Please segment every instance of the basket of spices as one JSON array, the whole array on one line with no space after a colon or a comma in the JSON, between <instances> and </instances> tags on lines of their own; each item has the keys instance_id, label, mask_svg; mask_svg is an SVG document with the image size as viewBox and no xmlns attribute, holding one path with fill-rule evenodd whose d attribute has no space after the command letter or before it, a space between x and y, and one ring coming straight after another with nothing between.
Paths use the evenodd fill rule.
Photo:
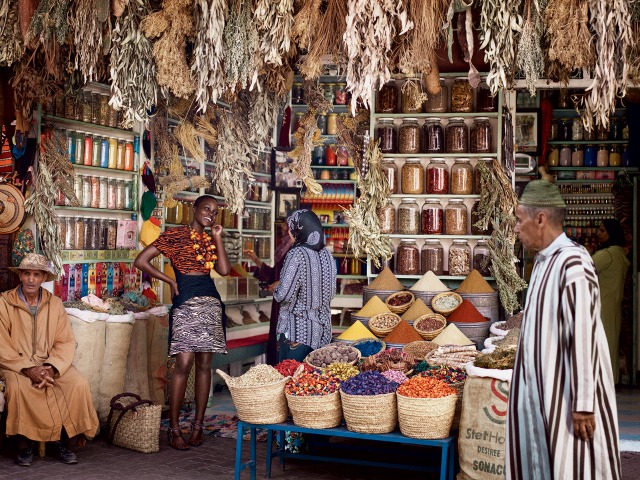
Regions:
<instances>
[{"instance_id":1,"label":"basket of spices","mask_svg":"<svg viewBox=\"0 0 640 480\"><path fill-rule=\"evenodd\" d=\"M441 315L434 313L428 314L422 316L413 323L413 327L420 336L425 340L432 340L438 336L443 331L447 324L446 319Z\"/></svg>"},{"instance_id":2,"label":"basket of spices","mask_svg":"<svg viewBox=\"0 0 640 480\"><path fill-rule=\"evenodd\" d=\"M355 342L354 342L352 346L360 351L361 354L361 358L365 359L366 358L378 354L386 349L386 345L384 341L380 339L376 338L364 338Z\"/></svg>"},{"instance_id":3,"label":"basket of spices","mask_svg":"<svg viewBox=\"0 0 640 480\"><path fill-rule=\"evenodd\" d=\"M215 371L224 379L228 387L239 419L247 423L260 424L280 423L286 421L289 413L285 393L285 385L291 378L282 375L270 365L262 364L253 367L240 377L232 377L219 369Z\"/></svg>"},{"instance_id":4,"label":"basket of spices","mask_svg":"<svg viewBox=\"0 0 640 480\"><path fill-rule=\"evenodd\" d=\"M315 368L319 368L323 369L333 363L348 363L352 365L357 364L361 356L360 351L349 345L341 344L331 344L329 345L310 352L305 359L305 362Z\"/></svg>"},{"instance_id":5,"label":"basket of spices","mask_svg":"<svg viewBox=\"0 0 640 480\"><path fill-rule=\"evenodd\" d=\"M359 374L342 383L340 387L340 394L344 418L348 430L359 433L376 434L392 432L396 428L397 420L396 391L399 383L389 380L377 371L367 371Z\"/></svg>"},{"instance_id":6,"label":"basket of spices","mask_svg":"<svg viewBox=\"0 0 640 480\"><path fill-rule=\"evenodd\" d=\"M398 315L390 312L388 313L383 313L375 315L369 320L368 327L377 337L384 337L392 331L402 320Z\"/></svg>"},{"instance_id":7,"label":"basket of spices","mask_svg":"<svg viewBox=\"0 0 640 480\"><path fill-rule=\"evenodd\" d=\"M398 388L397 395L398 418L401 433L407 437L425 439L443 439L449 436L454 416L457 397L456 390L442 381L433 378L420 375L412 378L405 382Z\"/></svg>"},{"instance_id":8,"label":"basket of spices","mask_svg":"<svg viewBox=\"0 0 640 480\"><path fill-rule=\"evenodd\" d=\"M462 302L462 299L460 295L454 292L443 292L433 297L432 302L432 309L436 312L446 317L452 313Z\"/></svg>"},{"instance_id":9,"label":"basket of spices","mask_svg":"<svg viewBox=\"0 0 640 480\"><path fill-rule=\"evenodd\" d=\"M462 408L462 402L464 387L467 376L465 369L461 368L452 367L444 365L435 365L430 367L420 374L425 377L434 378L443 382L456 390L457 397L453 421L452 422L452 428L457 429L460 421Z\"/></svg>"},{"instance_id":10,"label":"basket of spices","mask_svg":"<svg viewBox=\"0 0 640 480\"><path fill-rule=\"evenodd\" d=\"M394 348L389 348L374 356L367 357L360 367L362 371L373 371L384 372L390 370L394 370L399 371L407 375L411 374L415 364L415 360L413 356L398 349Z\"/></svg>"},{"instance_id":11,"label":"basket of spices","mask_svg":"<svg viewBox=\"0 0 640 480\"><path fill-rule=\"evenodd\" d=\"M426 340L419 341L415 341L407 344L402 349L403 353L412 355L416 360L420 361L424 360L425 355L430 352L438 348L438 345Z\"/></svg>"},{"instance_id":12,"label":"basket of spices","mask_svg":"<svg viewBox=\"0 0 640 480\"><path fill-rule=\"evenodd\" d=\"M342 409L339 390L339 381L335 376L324 373L306 372L295 377L285 386L285 393L288 406L291 412L294 424L301 427L319 429L338 427L342 420Z\"/></svg>"},{"instance_id":13,"label":"basket of spices","mask_svg":"<svg viewBox=\"0 0 640 480\"><path fill-rule=\"evenodd\" d=\"M393 294L388 297L385 301L385 303L391 312L396 314L401 315L406 312L415 300L414 294L409 291L401 291Z\"/></svg>"}]
</instances>

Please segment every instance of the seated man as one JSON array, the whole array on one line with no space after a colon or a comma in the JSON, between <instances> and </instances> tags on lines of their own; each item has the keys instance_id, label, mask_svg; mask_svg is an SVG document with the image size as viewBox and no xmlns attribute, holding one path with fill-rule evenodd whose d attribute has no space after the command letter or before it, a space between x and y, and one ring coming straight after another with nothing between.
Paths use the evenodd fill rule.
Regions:
<instances>
[{"instance_id":1,"label":"seated man","mask_svg":"<svg viewBox=\"0 0 640 480\"><path fill-rule=\"evenodd\" d=\"M92 403L88 382L71 364L75 348L75 338L61 300L42 288L40 284L55 278L42 255L31 253L25 256L19 267L10 269L18 273L22 285L0 295L0 371L6 379L6 404L7 411L6 432L8 436L18 435L18 455L15 462L22 466L30 466L33 458L31 441L54 441L59 460L67 464L77 463L76 455L67 448L69 438L82 434L92 438L98 429L98 419Z\"/></svg>"}]
</instances>

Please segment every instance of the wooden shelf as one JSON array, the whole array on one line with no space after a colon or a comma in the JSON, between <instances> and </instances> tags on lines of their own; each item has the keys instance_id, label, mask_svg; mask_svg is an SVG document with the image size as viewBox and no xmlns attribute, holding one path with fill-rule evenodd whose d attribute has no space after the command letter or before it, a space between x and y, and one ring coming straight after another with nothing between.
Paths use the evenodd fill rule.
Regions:
<instances>
[{"instance_id":1,"label":"wooden shelf","mask_svg":"<svg viewBox=\"0 0 640 480\"><path fill-rule=\"evenodd\" d=\"M382 157L386 158L446 158L495 158L498 154L494 152L495 153L419 153L413 154L391 153L384 153Z\"/></svg>"},{"instance_id":2,"label":"wooden shelf","mask_svg":"<svg viewBox=\"0 0 640 480\"><path fill-rule=\"evenodd\" d=\"M389 238L402 239L464 239L469 240L488 239L492 237L489 235L445 235L447 234L438 235L416 234L418 235L398 234L387 234Z\"/></svg>"},{"instance_id":3,"label":"wooden shelf","mask_svg":"<svg viewBox=\"0 0 640 480\"><path fill-rule=\"evenodd\" d=\"M372 118L400 118L398 119L411 118L425 119L432 118L441 118L445 119L454 118L469 118L486 117L492 119L497 119L499 115L498 112L472 112L468 113L456 112L448 112L444 113L396 113L392 114L388 113L376 113L372 114Z\"/></svg>"},{"instance_id":4,"label":"wooden shelf","mask_svg":"<svg viewBox=\"0 0 640 480\"><path fill-rule=\"evenodd\" d=\"M421 198L450 199L454 199L458 198L465 199L480 199L482 195L478 194L457 195L455 194L393 194L389 196L392 198L404 199L402 198Z\"/></svg>"},{"instance_id":5,"label":"wooden shelf","mask_svg":"<svg viewBox=\"0 0 640 480\"><path fill-rule=\"evenodd\" d=\"M77 128L75 131L81 131L91 133L100 133L109 134L113 137L120 138L124 137L127 139L132 139L135 134L134 130L128 130L110 127L97 124L89 123L48 114L42 114L42 118L43 122L47 123L47 121L65 125Z\"/></svg>"},{"instance_id":6,"label":"wooden shelf","mask_svg":"<svg viewBox=\"0 0 640 480\"><path fill-rule=\"evenodd\" d=\"M571 167L551 166L547 166L548 170L559 171L629 171L634 172L638 171L638 167L596 167Z\"/></svg>"},{"instance_id":7,"label":"wooden shelf","mask_svg":"<svg viewBox=\"0 0 640 480\"><path fill-rule=\"evenodd\" d=\"M134 210L125 210L109 209L105 209L86 207L61 206L60 206L53 207L57 210L73 211L92 212L102 213L125 214L129 215L133 214L137 214L138 212Z\"/></svg>"},{"instance_id":8,"label":"wooden shelf","mask_svg":"<svg viewBox=\"0 0 640 480\"><path fill-rule=\"evenodd\" d=\"M91 165L77 164L72 164L75 169L79 169L93 171L102 173L113 174L125 174L131 176L137 176L139 172L135 171L117 169L105 168Z\"/></svg>"}]
</instances>

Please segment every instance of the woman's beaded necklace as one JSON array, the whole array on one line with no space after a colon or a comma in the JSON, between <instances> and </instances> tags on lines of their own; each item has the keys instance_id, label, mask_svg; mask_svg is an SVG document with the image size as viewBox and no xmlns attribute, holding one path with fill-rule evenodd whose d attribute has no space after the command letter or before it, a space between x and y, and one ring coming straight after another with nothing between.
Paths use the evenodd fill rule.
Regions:
<instances>
[{"instance_id":1,"label":"woman's beaded necklace","mask_svg":"<svg viewBox=\"0 0 640 480\"><path fill-rule=\"evenodd\" d=\"M192 247L194 251L197 261L207 269L213 269L215 260L217 260L217 256L215 253L216 247L213 242L211 237L205 232L199 233L189 226L190 238L193 243Z\"/></svg>"}]
</instances>

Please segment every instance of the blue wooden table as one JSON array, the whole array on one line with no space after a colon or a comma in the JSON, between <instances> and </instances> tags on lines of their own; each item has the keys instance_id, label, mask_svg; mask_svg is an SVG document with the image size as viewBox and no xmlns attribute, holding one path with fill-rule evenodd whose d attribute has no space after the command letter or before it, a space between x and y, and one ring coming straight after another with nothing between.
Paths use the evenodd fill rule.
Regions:
<instances>
[{"instance_id":1,"label":"blue wooden table","mask_svg":"<svg viewBox=\"0 0 640 480\"><path fill-rule=\"evenodd\" d=\"M251 480L256 480L256 438L258 429L267 430L266 478L270 478L273 457L279 457L282 465L285 458L307 459L312 460L380 467L433 471L440 471L440 480L454 480L455 448L456 437L436 440L426 440L407 437L396 431L388 434L365 434L348 431L344 426L325 429L314 429L296 426L291 422L264 425L250 424L239 420L237 436L234 480L240 480L240 475L243 470L249 469ZM430 465L418 466L395 463L313 455L293 453L285 451L285 431L333 437L340 437L373 441L441 448L439 468ZM246 462L242 462L243 444L242 438L246 428L250 433L250 459ZM273 451L273 433L278 431L278 449Z\"/></svg>"}]
</instances>

